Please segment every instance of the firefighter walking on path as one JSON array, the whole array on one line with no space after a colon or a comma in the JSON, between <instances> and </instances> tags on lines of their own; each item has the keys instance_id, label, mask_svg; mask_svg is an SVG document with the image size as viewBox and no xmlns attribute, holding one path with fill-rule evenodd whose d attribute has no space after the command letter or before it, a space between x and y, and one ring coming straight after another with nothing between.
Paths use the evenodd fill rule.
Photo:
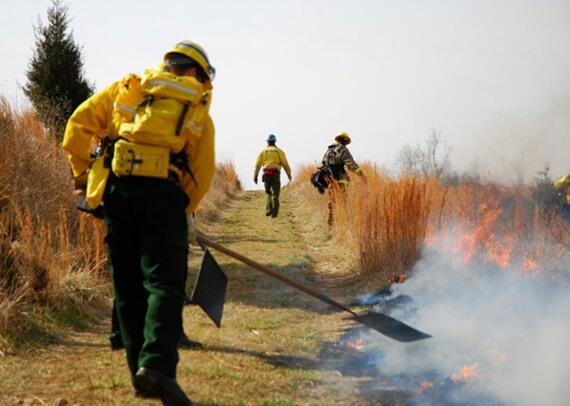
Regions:
<instances>
[{"instance_id":1,"label":"firefighter walking on path","mask_svg":"<svg viewBox=\"0 0 570 406\"><path fill-rule=\"evenodd\" d=\"M335 143L328 146L327 150L324 155L322 161L322 166L317 174L321 174L324 178L319 181L317 186L320 191L329 186L333 179L338 183L340 193L336 193L341 197L344 196L344 190L350 184L350 179L347 170L357 174L366 183L366 178L362 170L356 162L347 147L351 142L351 138L345 131L335 137ZM334 193L329 188L328 219L328 224L332 226L333 220L333 209Z\"/></svg>"},{"instance_id":2,"label":"firefighter walking on path","mask_svg":"<svg viewBox=\"0 0 570 406\"><path fill-rule=\"evenodd\" d=\"M280 179L281 168L284 169L290 182L292 178L290 167L285 154L282 150L275 145L276 141L276 135L270 134L267 138L267 147L260 152L257 158L254 173L254 183L258 184L258 175L261 168L263 168L262 180L264 184L266 196L265 210L266 216L277 217L280 203L279 200L281 186Z\"/></svg>"},{"instance_id":3,"label":"firefighter walking on path","mask_svg":"<svg viewBox=\"0 0 570 406\"><path fill-rule=\"evenodd\" d=\"M177 348L182 332L182 317L187 271L189 232L188 221L209 188L215 172L214 129L209 111L214 70L205 51L193 41L181 41L166 53L159 67L147 70L141 75L129 75L92 96L78 107L69 120L63 142L72 169L76 194L85 193L86 202L94 209L103 205L109 266L114 284L117 317L136 396L146 398L160 398L165 405L191 405L191 401L176 382L176 369L179 358ZM93 153L90 148L97 143L98 147Z\"/></svg>"}]
</instances>

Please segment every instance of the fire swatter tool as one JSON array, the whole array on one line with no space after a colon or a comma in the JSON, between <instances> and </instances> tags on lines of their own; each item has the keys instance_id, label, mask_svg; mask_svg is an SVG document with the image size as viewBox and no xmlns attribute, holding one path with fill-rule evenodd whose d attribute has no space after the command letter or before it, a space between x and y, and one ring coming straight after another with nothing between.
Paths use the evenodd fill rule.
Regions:
<instances>
[{"instance_id":1,"label":"fire swatter tool","mask_svg":"<svg viewBox=\"0 0 570 406\"><path fill-rule=\"evenodd\" d=\"M204 255L192 295L191 301L195 304L199 305L214 323L220 329L228 281L227 277L207 248L203 246Z\"/></svg>"},{"instance_id":2,"label":"fire swatter tool","mask_svg":"<svg viewBox=\"0 0 570 406\"><path fill-rule=\"evenodd\" d=\"M332 306L349 313L352 315L352 319L388 337L400 342L412 342L432 337L396 319L381 313L376 313L358 314L342 304L315 290L287 277L280 273L270 268L225 247L211 240L202 234L198 234L197 240L200 245L204 245L238 260L250 266L254 269L266 274L307 294Z\"/></svg>"}]
</instances>

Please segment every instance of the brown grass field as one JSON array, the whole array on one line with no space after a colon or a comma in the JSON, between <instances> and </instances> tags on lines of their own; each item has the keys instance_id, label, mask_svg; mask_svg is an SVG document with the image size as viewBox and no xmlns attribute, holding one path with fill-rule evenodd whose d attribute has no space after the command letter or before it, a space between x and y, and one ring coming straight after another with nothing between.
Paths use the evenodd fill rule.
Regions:
<instances>
[{"instance_id":1,"label":"brown grass field","mask_svg":"<svg viewBox=\"0 0 570 406\"><path fill-rule=\"evenodd\" d=\"M46 133L36 120L32 112L15 113L5 99L1 99L0 107L0 227L0 351L6 351L18 344L21 337L40 339L55 319L62 323L81 324L85 319L99 310L108 291L104 283L103 229L100 223L80 215L75 208L71 192L70 171L60 148L46 137Z\"/></svg>"},{"instance_id":2,"label":"brown grass field","mask_svg":"<svg viewBox=\"0 0 570 406\"><path fill-rule=\"evenodd\" d=\"M514 264L531 276L545 272L547 260L563 256L570 244L566 223L552 200L552 190L522 185L509 186L466 180L446 180L409 175L393 177L373 164L363 164L366 182L354 175L347 190L334 185L321 196L308 180L315 168L303 167L295 175L295 181L283 190L283 208L278 220L264 217L262 192L243 192L232 163L219 163L214 184L197 214L199 224L221 242L347 303L365 290L377 290L410 271L426 247L456 251L463 262L480 261L502 268ZM5 383L9 397L0 400L36 404L64 398L75 404L135 404L122 355L108 351L106 342L112 291L106 269L102 223L78 212L72 195L70 170L59 146L48 137L31 112L15 112L6 100L1 99L0 112L0 382ZM373 400L359 398L355 388L364 377L344 377L338 374L335 358L339 353L338 338L347 323L340 315L261 276L234 261L222 257L221 262L231 281L223 329L217 331L201 313L185 311L185 325L191 325L190 335L204 344L203 349L186 353L181 359L180 380L184 387L192 388L192 397L206 404L248 404L271 405L320 404L378 404ZM391 404L406 404L407 394L396 392ZM76 358L92 366L92 375L77 366ZM199 256L194 254L190 267L196 271ZM330 200L333 219L332 226L327 221ZM53 366L60 363L74 375ZM442 234L454 236L451 244ZM36 377L38 367L46 376Z\"/></svg>"}]
</instances>

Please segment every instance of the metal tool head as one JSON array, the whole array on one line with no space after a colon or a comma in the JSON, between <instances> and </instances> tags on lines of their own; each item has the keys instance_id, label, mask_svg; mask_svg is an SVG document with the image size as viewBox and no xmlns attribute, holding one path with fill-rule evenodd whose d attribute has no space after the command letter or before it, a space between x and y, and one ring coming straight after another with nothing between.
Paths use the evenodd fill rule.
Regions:
<instances>
[{"instance_id":1,"label":"metal tool head","mask_svg":"<svg viewBox=\"0 0 570 406\"><path fill-rule=\"evenodd\" d=\"M357 321L367 326L388 337L401 342L411 342L429 338L432 337L428 334L424 333L411 327L404 323L391 317L381 313L367 313L363 314L355 315L352 317Z\"/></svg>"},{"instance_id":2,"label":"metal tool head","mask_svg":"<svg viewBox=\"0 0 570 406\"><path fill-rule=\"evenodd\" d=\"M192 295L191 300L193 303L199 305L203 310L215 324L219 329L221 326L221 322L228 280L225 274L209 251L205 249L201 266Z\"/></svg>"}]
</instances>

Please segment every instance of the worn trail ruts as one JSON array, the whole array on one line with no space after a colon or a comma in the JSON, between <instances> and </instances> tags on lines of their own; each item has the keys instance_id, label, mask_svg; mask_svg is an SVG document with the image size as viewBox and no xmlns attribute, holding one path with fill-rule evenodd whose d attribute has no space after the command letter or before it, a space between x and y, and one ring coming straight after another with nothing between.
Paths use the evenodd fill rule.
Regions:
<instances>
[{"instance_id":1,"label":"worn trail ruts","mask_svg":"<svg viewBox=\"0 0 570 406\"><path fill-rule=\"evenodd\" d=\"M368 377L343 377L336 369L344 353L335 342L348 324L341 315L321 303L294 290L223 255L213 253L230 280L222 327L218 330L197 307L189 306L184 311L185 332L193 339L202 343L203 347L190 350L181 350L178 371L178 381L196 404L237 405L378 404L358 394L357 386ZM0 358L0 404L55 405L121 405L160 404L156 401L134 398L123 351L110 352L107 339L109 320L104 319L86 331L74 332L46 347L14 356ZM285 191L280 216L274 220L264 216L263 192L242 192L222 211L219 221L204 228L208 235L227 247L268 265L296 280L320 288L326 285L316 263L310 255L312 251L305 241L298 213L293 213L297 204ZM200 257L200 251L194 247L191 251L191 269L188 282L191 291Z\"/></svg>"}]
</instances>

